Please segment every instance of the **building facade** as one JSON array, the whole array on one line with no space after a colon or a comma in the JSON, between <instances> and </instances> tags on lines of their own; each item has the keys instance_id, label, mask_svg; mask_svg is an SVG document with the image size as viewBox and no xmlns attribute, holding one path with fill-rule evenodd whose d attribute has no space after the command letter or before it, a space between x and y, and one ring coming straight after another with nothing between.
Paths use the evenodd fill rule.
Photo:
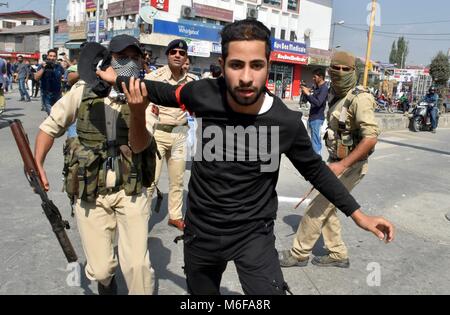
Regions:
<instances>
[{"instance_id":1,"label":"building facade","mask_svg":"<svg viewBox=\"0 0 450 315\"><path fill-rule=\"evenodd\" d=\"M325 67L329 65L331 53L328 49L331 29L332 9L332 0L128 0L102 0L100 10L100 41L107 43L114 35L127 34L137 37L145 48L152 51L153 59L158 66L168 63L164 53L167 45L172 39L183 38L188 42L189 54L193 60L191 68L195 74L200 74L209 69L210 64L217 64L221 52L220 32L225 24L250 17L258 19L271 30L272 42L271 67L267 86L275 94L284 98L295 98L299 96L300 82L303 78L308 82L312 76L312 70L316 67ZM70 0L68 6L69 44L76 46L87 40L92 41L95 35L96 0ZM149 13L141 8L146 6L156 8L150 19L139 14Z\"/></svg>"}]
</instances>

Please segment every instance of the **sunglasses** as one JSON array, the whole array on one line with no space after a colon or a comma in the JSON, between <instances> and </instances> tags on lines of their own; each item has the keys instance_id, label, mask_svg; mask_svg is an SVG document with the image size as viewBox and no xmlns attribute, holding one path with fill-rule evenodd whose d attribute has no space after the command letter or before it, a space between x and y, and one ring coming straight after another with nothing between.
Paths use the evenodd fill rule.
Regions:
<instances>
[{"instance_id":1,"label":"sunglasses","mask_svg":"<svg viewBox=\"0 0 450 315\"><path fill-rule=\"evenodd\" d=\"M183 57L186 56L186 51L182 50L178 50L172 49L174 50L170 50L169 53L172 56L176 55L177 53L181 56Z\"/></svg>"},{"instance_id":2,"label":"sunglasses","mask_svg":"<svg viewBox=\"0 0 450 315\"><path fill-rule=\"evenodd\" d=\"M332 65L331 68L335 70L341 71L348 72L353 70L353 68L345 66Z\"/></svg>"}]
</instances>

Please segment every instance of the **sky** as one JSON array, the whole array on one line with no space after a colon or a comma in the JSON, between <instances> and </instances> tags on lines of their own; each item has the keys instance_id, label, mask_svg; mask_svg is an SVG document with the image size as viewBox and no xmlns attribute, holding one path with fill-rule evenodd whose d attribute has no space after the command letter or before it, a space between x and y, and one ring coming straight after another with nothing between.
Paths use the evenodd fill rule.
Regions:
<instances>
[{"instance_id":1,"label":"sky","mask_svg":"<svg viewBox=\"0 0 450 315\"><path fill-rule=\"evenodd\" d=\"M406 65L429 65L433 57L441 50L446 54L450 46L450 0L378 0L380 11L380 26L375 26L375 31L399 34L380 34L374 36L371 59L377 61L388 62L393 41L403 34L409 42L409 53L406 59ZM333 0L333 22L345 21L342 26L336 24L334 42L334 46L340 45L342 50L348 50L361 57L366 57L367 32L345 28L349 27L368 30L367 17L370 13L366 9L371 0ZM407 35L416 34L448 34L446 35Z\"/></svg>"},{"instance_id":2,"label":"sky","mask_svg":"<svg viewBox=\"0 0 450 315\"><path fill-rule=\"evenodd\" d=\"M374 36L372 48L372 60L387 62L393 41L403 34L409 42L409 53L406 59L406 64L413 65L428 65L432 59L440 50L446 53L450 47L450 0L378 0L380 10L380 26L375 26L375 31L387 32L391 34L379 34ZM335 27L334 46L340 45L340 49L348 50L361 57L365 57L366 53L367 38L365 30L369 29L366 20L370 12L366 9L371 0L333 0L333 22L344 20L344 24ZM9 8L0 5L0 12L4 12L20 10L34 10L50 18L50 0L0 0L0 3L9 2ZM68 0L56 0L56 17L62 19L67 17L67 6ZM410 35L406 33L421 34L436 34L443 33L449 35ZM348 27L356 28L361 30L348 29ZM429 23L438 21L440 23Z\"/></svg>"}]
</instances>

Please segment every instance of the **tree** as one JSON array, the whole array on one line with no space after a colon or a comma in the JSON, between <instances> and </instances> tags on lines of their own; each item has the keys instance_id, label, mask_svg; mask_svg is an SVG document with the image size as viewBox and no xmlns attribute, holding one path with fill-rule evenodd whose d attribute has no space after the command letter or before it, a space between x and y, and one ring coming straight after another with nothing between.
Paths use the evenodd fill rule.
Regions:
<instances>
[{"instance_id":1,"label":"tree","mask_svg":"<svg viewBox=\"0 0 450 315\"><path fill-rule=\"evenodd\" d=\"M389 62L392 64L396 64L398 68L404 68L405 66L407 56L409 52L408 43L404 37L400 37L397 42L395 40L392 45L391 50L389 57Z\"/></svg>"},{"instance_id":2,"label":"tree","mask_svg":"<svg viewBox=\"0 0 450 315\"><path fill-rule=\"evenodd\" d=\"M441 112L443 110L442 105L445 99L444 99L448 93L447 83L450 77L450 63L448 57L441 50L432 60L430 67L430 74L434 82L438 86L439 100L439 107Z\"/></svg>"},{"instance_id":3,"label":"tree","mask_svg":"<svg viewBox=\"0 0 450 315\"><path fill-rule=\"evenodd\" d=\"M432 61L430 67L430 74L432 77L434 82L439 86L446 86L448 81L450 77L450 65L448 57L441 51L432 59Z\"/></svg>"},{"instance_id":4,"label":"tree","mask_svg":"<svg viewBox=\"0 0 450 315\"><path fill-rule=\"evenodd\" d=\"M364 76L365 64L361 59L357 58L356 59L356 68L357 84L362 84L363 76Z\"/></svg>"},{"instance_id":5,"label":"tree","mask_svg":"<svg viewBox=\"0 0 450 315\"><path fill-rule=\"evenodd\" d=\"M406 67L405 66L407 56L409 52L408 43L405 39L404 37L400 37L397 42L397 61L396 63L402 68Z\"/></svg>"},{"instance_id":6,"label":"tree","mask_svg":"<svg viewBox=\"0 0 450 315\"><path fill-rule=\"evenodd\" d=\"M397 50L396 47L396 41L394 40L392 44L392 46L389 58L389 63L394 64L396 63Z\"/></svg>"}]
</instances>

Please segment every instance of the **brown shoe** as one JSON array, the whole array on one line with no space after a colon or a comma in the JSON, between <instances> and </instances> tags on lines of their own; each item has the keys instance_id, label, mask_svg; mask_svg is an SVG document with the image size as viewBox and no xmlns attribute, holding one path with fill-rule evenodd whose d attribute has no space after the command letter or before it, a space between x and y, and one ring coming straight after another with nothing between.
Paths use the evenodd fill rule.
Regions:
<instances>
[{"instance_id":1,"label":"brown shoe","mask_svg":"<svg viewBox=\"0 0 450 315\"><path fill-rule=\"evenodd\" d=\"M173 226L177 228L182 231L184 230L185 224L183 219L169 219L168 221L168 225Z\"/></svg>"}]
</instances>

